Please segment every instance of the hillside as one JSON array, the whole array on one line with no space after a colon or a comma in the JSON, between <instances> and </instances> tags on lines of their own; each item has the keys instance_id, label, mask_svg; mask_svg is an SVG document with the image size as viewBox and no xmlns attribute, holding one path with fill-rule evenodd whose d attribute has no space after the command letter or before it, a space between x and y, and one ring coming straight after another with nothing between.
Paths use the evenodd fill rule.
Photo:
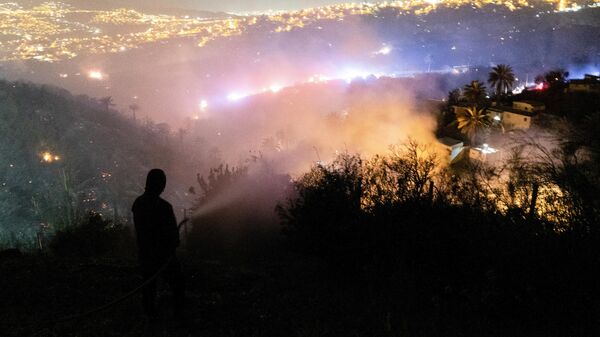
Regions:
<instances>
[{"instance_id":1,"label":"hillside","mask_svg":"<svg viewBox=\"0 0 600 337\"><path fill-rule=\"evenodd\" d=\"M74 96L62 89L25 83L1 81L0 86L0 208L0 233L2 244L13 245L15 241L30 243L33 236L40 226L54 228L70 225L87 210L93 209L119 221L125 221L129 215L129 206L134 196L143 190L144 174L152 167L164 167L168 171L180 155L174 151L174 142L165 123L156 125L149 121L142 124L120 114L99 100L85 96Z\"/></svg>"}]
</instances>

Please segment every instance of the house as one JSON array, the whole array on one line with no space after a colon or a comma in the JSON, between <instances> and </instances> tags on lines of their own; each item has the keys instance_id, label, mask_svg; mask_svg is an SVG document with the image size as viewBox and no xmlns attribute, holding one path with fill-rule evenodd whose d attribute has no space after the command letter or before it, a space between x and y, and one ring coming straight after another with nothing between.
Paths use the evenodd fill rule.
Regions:
<instances>
[{"instance_id":1,"label":"house","mask_svg":"<svg viewBox=\"0 0 600 337\"><path fill-rule=\"evenodd\" d=\"M450 162L454 161L464 148L464 144L462 141L454 139L455 138L445 137L437 139L442 146L448 153L449 157L449 162Z\"/></svg>"},{"instance_id":2,"label":"house","mask_svg":"<svg viewBox=\"0 0 600 337\"><path fill-rule=\"evenodd\" d=\"M573 79L569 81L568 88L568 92L581 92L596 93L600 93L600 76L590 75L591 74L586 74L583 79Z\"/></svg>"},{"instance_id":3,"label":"house","mask_svg":"<svg viewBox=\"0 0 600 337\"><path fill-rule=\"evenodd\" d=\"M530 129L532 121L537 115L545 110L545 105L541 102L526 100L521 100L519 101L514 101L511 106L494 105L486 110L489 117L493 122L502 124L504 130L523 129ZM456 114L464 114L471 106L469 105L461 104L459 105L452 105L452 111Z\"/></svg>"},{"instance_id":4,"label":"house","mask_svg":"<svg viewBox=\"0 0 600 337\"><path fill-rule=\"evenodd\" d=\"M478 160L476 161L484 162L497 159L498 154L498 150L491 147L487 144L483 144L482 146L474 147L469 148L469 158L473 160Z\"/></svg>"},{"instance_id":5,"label":"house","mask_svg":"<svg viewBox=\"0 0 600 337\"><path fill-rule=\"evenodd\" d=\"M515 109L528 112L540 112L545 110L545 106L543 103L535 101L526 100L523 100L519 101L514 101L512 105L513 109Z\"/></svg>"},{"instance_id":6,"label":"house","mask_svg":"<svg viewBox=\"0 0 600 337\"><path fill-rule=\"evenodd\" d=\"M514 101L511 107L503 106L495 106L487 109L488 113L493 120L501 123L505 130L523 129L530 129L532 122L539 114L545 110L544 104L539 102L522 100L524 101Z\"/></svg>"}]
</instances>

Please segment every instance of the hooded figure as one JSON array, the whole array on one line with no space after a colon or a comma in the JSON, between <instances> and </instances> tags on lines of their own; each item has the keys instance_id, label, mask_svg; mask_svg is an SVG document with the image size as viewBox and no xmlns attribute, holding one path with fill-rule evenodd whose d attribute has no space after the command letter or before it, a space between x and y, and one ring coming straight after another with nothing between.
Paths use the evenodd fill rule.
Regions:
<instances>
[{"instance_id":1,"label":"hooded figure","mask_svg":"<svg viewBox=\"0 0 600 337\"><path fill-rule=\"evenodd\" d=\"M179 244L179 233L175 216L171 204L160 197L166 186L166 175L161 169L152 169L147 176L145 192L135 200L132 209L138 247L138 254L142 275L146 281L154 276L162 267L168 264L160 276L166 280L173 292L174 306L175 311L180 311L184 294L184 283L180 267L174 253ZM156 317L155 301L156 295L156 278L143 289L143 303L146 314L152 318Z\"/></svg>"}]
</instances>

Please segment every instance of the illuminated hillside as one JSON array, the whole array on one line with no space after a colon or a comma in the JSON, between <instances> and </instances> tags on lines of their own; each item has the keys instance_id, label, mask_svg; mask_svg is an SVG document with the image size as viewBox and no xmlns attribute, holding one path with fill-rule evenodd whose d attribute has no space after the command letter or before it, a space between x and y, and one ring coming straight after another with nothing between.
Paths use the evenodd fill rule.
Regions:
<instances>
[{"instance_id":1,"label":"illuminated hillside","mask_svg":"<svg viewBox=\"0 0 600 337\"><path fill-rule=\"evenodd\" d=\"M0 61L19 60L35 60L51 62L75 57L82 54L95 54L123 52L149 42L163 41L176 37L190 37L196 40L197 46L202 47L211 41L243 34L252 28L274 33L285 32L309 26L323 20L343 21L350 16L368 16L376 18L392 15L398 17L410 15L424 15L438 8L456 8L465 6L475 9L484 9L490 6L498 6L507 8L512 11L524 8L538 9L541 15L558 11L576 11L583 7L596 7L600 2L596 0L579 3L565 0L532 1L520 0L504 1L424 0L371 3L352 3L288 12L269 12L218 19L189 15L180 16L149 14L130 9L122 8L110 10L94 10L77 8L61 2L46 2L36 7L26 7L16 3L0 3Z\"/></svg>"}]
</instances>

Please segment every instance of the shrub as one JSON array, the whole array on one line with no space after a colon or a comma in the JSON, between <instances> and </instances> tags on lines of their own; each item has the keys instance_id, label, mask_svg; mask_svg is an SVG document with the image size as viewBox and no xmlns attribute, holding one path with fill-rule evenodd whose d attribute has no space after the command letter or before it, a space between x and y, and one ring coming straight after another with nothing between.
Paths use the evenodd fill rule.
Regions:
<instances>
[{"instance_id":1,"label":"shrub","mask_svg":"<svg viewBox=\"0 0 600 337\"><path fill-rule=\"evenodd\" d=\"M91 211L88 216L80 224L65 229L57 231L55 236L50 243L50 248L52 252L59 256L95 257L110 254L115 254L127 252L135 246L129 229L124 226L102 218L100 214Z\"/></svg>"}]
</instances>

